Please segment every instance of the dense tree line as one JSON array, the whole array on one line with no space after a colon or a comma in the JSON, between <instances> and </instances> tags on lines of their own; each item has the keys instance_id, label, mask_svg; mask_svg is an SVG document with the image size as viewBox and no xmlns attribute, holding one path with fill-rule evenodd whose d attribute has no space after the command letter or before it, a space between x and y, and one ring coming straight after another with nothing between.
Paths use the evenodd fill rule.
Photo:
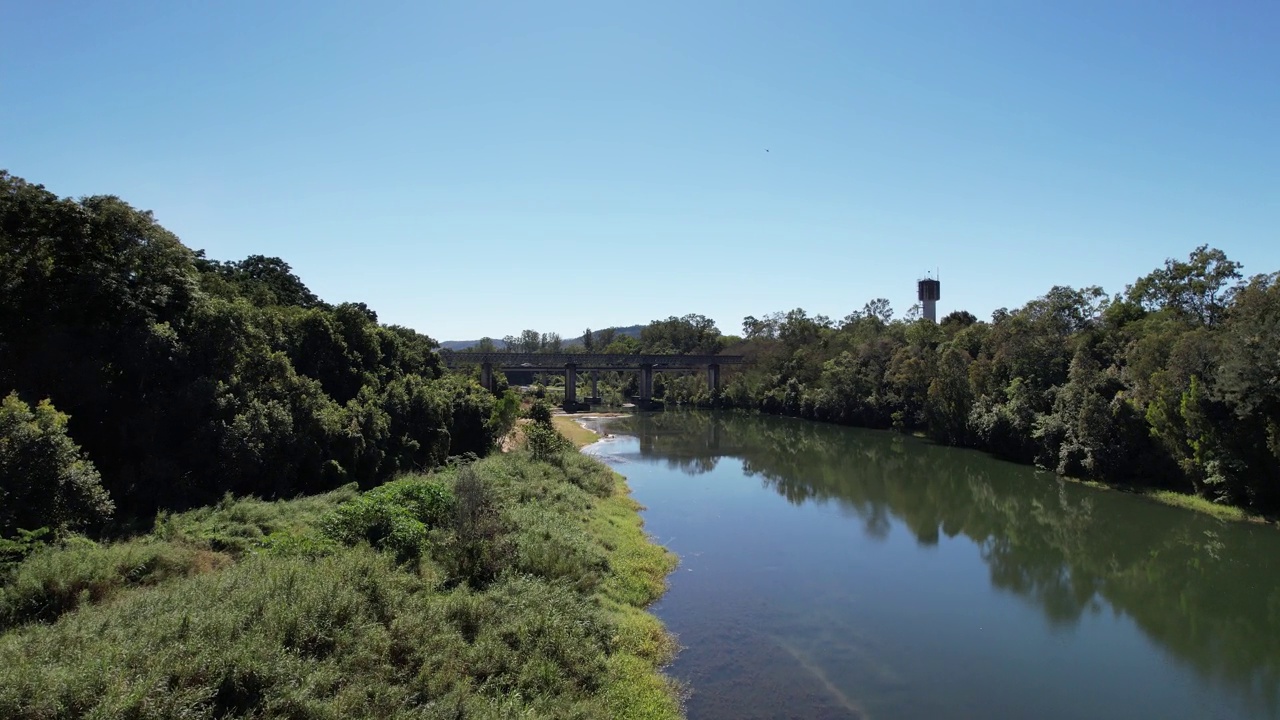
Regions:
<instances>
[{"instance_id":1,"label":"dense tree line","mask_svg":"<svg viewBox=\"0 0 1280 720\"><path fill-rule=\"evenodd\" d=\"M731 376L721 396L711 398L700 388L673 399L696 403L733 406L842 424L923 432L943 443L973 447L1076 477L1189 491L1213 500L1271 513L1280 508L1280 272L1243 279L1240 266L1218 250L1200 246L1184 261L1172 260L1113 297L1096 288L1057 287L1020 308L996 311L989 322L957 310L936 323L920 319L894 320L887 301L877 300L838 321L797 310L744 321L742 339L725 350L751 356L754 365Z\"/></svg>"},{"instance_id":2,"label":"dense tree line","mask_svg":"<svg viewBox=\"0 0 1280 720\"><path fill-rule=\"evenodd\" d=\"M151 217L113 196L62 199L40 187L0 170L0 396L17 393L5 402L6 431L21 429L28 447L46 447L69 463L89 460L122 517L142 516L158 507L190 507L230 493L276 497L329 489L353 481L370 485L398 472L437 466L453 455L486 453L517 411L514 398L496 398L465 377L443 374L430 338L408 328L378 324L376 314L360 303L327 304L316 298L281 259L255 256L236 262L216 262L188 248ZM29 478L12 463L0 467L1 520L38 521L10 508ZM43 439L38 433L65 433L74 445ZM62 484L82 489L85 470ZM0 536L12 536L18 528L5 525ZM110 508L106 500L85 507Z\"/></svg>"}]
</instances>

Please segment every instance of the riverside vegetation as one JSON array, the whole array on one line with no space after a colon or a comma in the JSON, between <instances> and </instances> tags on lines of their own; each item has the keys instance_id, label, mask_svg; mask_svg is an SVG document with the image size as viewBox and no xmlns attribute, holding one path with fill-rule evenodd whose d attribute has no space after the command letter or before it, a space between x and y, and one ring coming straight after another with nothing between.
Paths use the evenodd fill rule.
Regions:
<instances>
[{"instance_id":1,"label":"riverside vegetation","mask_svg":"<svg viewBox=\"0 0 1280 720\"><path fill-rule=\"evenodd\" d=\"M321 302L277 257L213 262L116 197L66 199L0 171L0 718L442 717L679 717L677 690L658 671L675 644L644 607L660 595L675 558L648 540L623 482L605 466L578 454L550 424L534 422L525 449L482 459L516 423L520 400L511 392L490 393L465 376L443 372L429 336L384 324L363 304Z\"/></svg>"},{"instance_id":2,"label":"riverside vegetation","mask_svg":"<svg viewBox=\"0 0 1280 720\"><path fill-rule=\"evenodd\" d=\"M723 390L712 395L702 377L657 374L653 393L671 405L738 408L846 425L921 433L940 443L974 448L1075 478L1143 489L1165 501L1214 512L1224 517L1280 513L1280 272L1243 277L1241 265L1207 245L1136 280L1122 292L1111 296L1098 287L1055 287L1020 308L996 310L988 322L960 309L935 322L919 318L916 309L899 319L886 299L876 299L839 320L797 309L742 321L742 335L724 336L710 319L696 314L654 321L632 339L606 331L584 332L584 343L562 351L590 348L605 352L724 353L747 356L749 364L722 369ZM634 374L605 373L603 396L624 397L636 394ZM507 342L524 351L559 348L559 339L528 331Z\"/></svg>"},{"instance_id":3,"label":"riverside vegetation","mask_svg":"<svg viewBox=\"0 0 1280 720\"><path fill-rule=\"evenodd\" d=\"M105 545L77 537L40 549L11 571L0 597L0 715L7 718L108 717L663 718L680 716L675 689L657 670L675 650L671 639L644 607L661 594L674 558L647 540L624 486L606 466L563 448L538 461L529 450L498 456L433 474L404 477L360 494L353 485L322 495L276 502L228 498L214 506L160 517L152 534Z\"/></svg>"}]
</instances>

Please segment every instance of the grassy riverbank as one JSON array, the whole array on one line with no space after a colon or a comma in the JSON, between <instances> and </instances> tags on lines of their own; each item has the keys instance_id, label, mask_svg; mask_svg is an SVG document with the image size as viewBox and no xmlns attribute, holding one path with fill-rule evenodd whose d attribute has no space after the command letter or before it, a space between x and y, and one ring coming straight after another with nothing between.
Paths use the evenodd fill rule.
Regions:
<instances>
[{"instance_id":1,"label":"grassy riverbank","mask_svg":"<svg viewBox=\"0 0 1280 720\"><path fill-rule=\"evenodd\" d=\"M1217 503L1196 495L1165 490L1150 490L1142 493L1147 497L1161 503L1209 515L1218 519L1228 521L1247 522L1280 525L1275 519L1252 513L1240 507Z\"/></svg>"},{"instance_id":2,"label":"grassy riverbank","mask_svg":"<svg viewBox=\"0 0 1280 720\"><path fill-rule=\"evenodd\" d=\"M552 419L553 426L579 449L600 440L600 435L582 425L571 415L555 415Z\"/></svg>"},{"instance_id":3,"label":"grassy riverbank","mask_svg":"<svg viewBox=\"0 0 1280 720\"><path fill-rule=\"evenodd\" d=\"M1218 503L1196 495L1168 490L1155 490L1126 483L1109 483L1072 477L1063 477L1068 481L1095 489L1131 493L1140 495L1152 501L1210 516L1222 521L1270 524L1280 528L1280 520L1271 517L1249 512L1240 507Z\"/></svg>"},{"instance_id":4,"label":"grassy riverbank","mask_svg":"<svg viewBox=\"0 0 1280 720\"><path fill-rule=\"evenodd\" d=\"M351 488L299 500L269 503L245 498L162 519L150 535L107 545L78 539L38 552L6 573L0 595L0 718L80 717L543 717L678 718L677 691L658 670L674 651L673 639L644 607L661 595L675 556L648 541L624 482L603 464L571 452L541 463L517 451L437 474L404 478L362 494Z\"/></svg>"}]
</instances>

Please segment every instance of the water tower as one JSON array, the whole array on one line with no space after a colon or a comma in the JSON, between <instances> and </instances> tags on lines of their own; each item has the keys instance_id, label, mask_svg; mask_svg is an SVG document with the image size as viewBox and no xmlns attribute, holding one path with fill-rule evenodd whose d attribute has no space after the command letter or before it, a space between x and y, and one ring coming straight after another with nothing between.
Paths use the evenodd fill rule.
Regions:
<instances>
[{"instance_id":1,"label":"water tower","mask_svg":"<svg viewBox=\"0 0 1280 720\"><path fill-rule=\"evenodd\" d=\"M936 308L936 304L940 297L940 280L929 278L918 280L918 299L923 308L923 317L937 323Z\"/></svg>"}]
</instances>

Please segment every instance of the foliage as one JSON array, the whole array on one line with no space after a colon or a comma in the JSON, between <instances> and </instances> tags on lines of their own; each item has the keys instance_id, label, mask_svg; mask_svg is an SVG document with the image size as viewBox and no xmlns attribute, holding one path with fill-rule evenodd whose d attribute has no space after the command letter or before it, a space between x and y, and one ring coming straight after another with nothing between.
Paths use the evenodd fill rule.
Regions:
<instances>
[{"instance_id":1,"label":"foliage","mask_svg":"<svg viewBox=\"0 0 1280 720\"><path fill-rule=\"evenodd\" d=\"M536 423L550 424L552 420L552 414L550 406L543 400L539 399L530 405L526 413L526 417Z\"/></svg>"},{"instance_id":2,"label":"foliage","mask_svg":"<svg viewBox=\"0 0 1280 720\"><path fill-rule=\"evenodd\" d=\"M0 630L27 622L53 620L83 604L101 603L126 588L158 584L169 579L215 570L229 563L229 556L189 546L148 540L102 545L83 539L77 539L71 542L44 548L34 553L18 566L0 591Z\"/></svg>"},{"instance_id":3,"label":"foliage","mask_svg":"<svg viewBox=\"0 0 1280 720\"><path fill-rule=\"evenodd\" d=\"M624 494L592 495L581 488L613 481L611 470L588 458L576 455L563 469L514 452L429 476L408 477L357 496L350 487L326 496L281 502L228 498L213 507L161 518L154 535L117 544L67 543L34 554L4 584L2 608L26 608L0 636L0 716L17 720L64 716L245 718L252 717L679 717L676 694L657 669L670 659L675 643L642 608L661 594L673 558L645 537L635 506ZM363 542L367 518L414 518L433 536L415 562L404 562L396 545ZM274 536L313 537L318 526L342 527L346 543L320 554L271 552ZM243 554L209 552L202 544L252 527L262 536ZM509 550L485 555L484 546L495 541Z\"/></svg>"},{"instance_id":4,"label":"foliage","mask_svg":"<svg viewBox=\"0 0 1280 720\"><path fill-rule=\"evenodd\" d=\"M450 488L442 483L412 478L406 478L377 487L348 502L342 504L320 523L324 533L335 540L351 544L363 541L378 549L389 549L401 560L415 558L425 550L430 529L446 524L456 505L454 494Z\"/></svg>"},{"instance_id":5,"label":"foliage","mask_svg":"<svg viewBox=\"0 0 1280 720\"><path fill-rule=\"evenodd\" d=\"M924 433L942 443L975 447L1080 478L1193 492L1210 501L1266 512L1280 511L1280 397L1275 380L1280 371L1280 275L1261 275L1240 283L1240 266L1219 250L1201 246L1186 261L1172 260L1112 298L1098 288L1055 287L1018 309L996 311L988 323L958 309L936 324L926 320L894 320L887 303L876 299L838 322L798 310L744 319L742 340L725 351L745 355L753 362L743 369L726 368L724 392L714 399L683 379L664 383L669 399L704 406L732 406L837 423Z\"/></svg>"},{"instance_id":6,"label":"foliage","mask_svg":"<svg viewBox=\"0 0 1280 720\"><path fill-rule=\"evenodd\" d=\"M190 250L146 213L111 195L62 200L41 187L0 171L0 371L0 392L16 391L21 398L47 398L69 417L64 430L92 462L124 522L148 519L157 508L180 509L216 502L225 492L277 498L326 491L353 481L368 487L399 473L437 468L451 455L487 453L513 418L511 406L465 377L443 375L431 338L407 328L378 324L377 315L362 303L326 304L315 297L282 259L255 255L240 261L218 262ZM40 514L25 501L0 503L9 512ZM88 462L79 470L88 483Z\"/></svg>"},{"instance_id":7,"label":"foliage","mask_svg":"<svg viewBox=\"0 0 1280 720\"><path fill-rule=\"evenodd\" d=\"M573 444L549 423L540 423L536 422L525 426L525 433L526 445L534 458L540 460L547 460L573 450Z\"/></svg>"},{"instance_id":8,"label":"foliage","mask_svg":"<svg viewBox=\"0 0 1280 720\"><path fill-rule=\"evenodd\" d=\"M101 484L97 470L66 433L68 416L57 411L47 399L32 408L18 398L17 393L11 393L0 401L0 538L15 538L20 530L34 531L43 527L61 531L99 524L111 517L115 506Z\"/></svg>"},{"instance_id":9,"label":"foliage","mask_svg":"<svg viewBox=\"0 0 1280 720\"><path fill-rule=\"evenodd\" d=\"M285 543L287 537L307 533L317 534L323 518L329 516L336 508L358 496L358 487L353 483L330 492L287 501L272 502L250 497L238 498L227 494L216 504L177 514L162 512L157 515L152 533L158 539L226 553L236 558L255 552L269 543Z\"/></svg>"},{"instance_id":10,"label":"foliage","mask_svg":"<svg viewBox=\"0 0 1280 720\"><path fill-rule=\"evenodd\" d=\"M452 508L451 525L452 535L442 549L441 559L451 583L465 582L473 587L482 588L493 582L511 562L512 547L507 537L509 530L508 522L502 512L500 499L489 484L477 474L472 466L468 465L459 469L455 478L453 491L457 499Z\"/></svg>"}]
</instances>

